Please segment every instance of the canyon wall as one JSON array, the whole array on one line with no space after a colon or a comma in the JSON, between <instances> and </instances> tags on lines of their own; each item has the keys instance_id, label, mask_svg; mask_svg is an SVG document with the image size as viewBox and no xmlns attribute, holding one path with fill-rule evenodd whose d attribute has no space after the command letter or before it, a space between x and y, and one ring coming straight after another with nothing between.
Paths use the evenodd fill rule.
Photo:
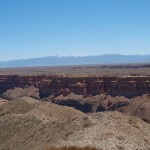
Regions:
<instances>
[{"instance_id":1,"label":"canyon wall","mask_svg":"<svg viewBox=\"0 0 150 150\"><path fill-rule=\"evenodd\" d=\"M12 89L15 87L27 88L28 87L33 86L39 89L39 96L42 98L47 97L51 95L57 96L61 94L66 95L72 92L77 94L80 95L84 95L82 96L87 97L90 95L96 95L102 93L106 93L106 94L114 96L119 95L124 96L130 98L138 95L145 94L149 94L150 92L150 77L148 76L139 76L119 77L70 77L64 76L66 77L60 76L43 75L35 76L29 76L9 75L1 75L0 78L0 94L8 90L8 89Z\"/></svg>"}]
</instances>

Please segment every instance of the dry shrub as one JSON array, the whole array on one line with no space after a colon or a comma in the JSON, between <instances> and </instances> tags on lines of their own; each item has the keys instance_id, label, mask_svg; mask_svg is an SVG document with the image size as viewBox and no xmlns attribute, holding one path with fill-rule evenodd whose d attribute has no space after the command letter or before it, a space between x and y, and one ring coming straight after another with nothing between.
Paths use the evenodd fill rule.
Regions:
<instances>
[{"instance_id":1,"label":"dry shrub","mask_svg":"<svg viewBox=\"0 0 150 150\"><path fill-rule=\"evenodd\" d=\"M99 149L98 149L94 147L88 147L90 146L83 147L69 146L70 147L64 146L62 147L54 147L44 149L46 150L101 150Z\"/></svg>"},{"instance_id":2,"label":"dry shrub","mask_svg":"<svg viewBox=\"0 0 150 150\"><path fill-rule=\"evenodd\" d=\"M135 119L131 118L128 120L128 123L132 125L134 127L138 129L140 128L137 123Z\"/></svg>"},{"instance_id":3,"label":"dry shrub","mask_svg":"<svg viewBox=\"0 0 150 150\"><path fill-rule=\"evenodd\" d=\"M148 138L144 138L144 142L145 141L147 145L150 145L150 142Z\"/></svg>"},{"instance_id":4,"label":"dry shrub","mask_svg":"<svg viewBox=\"0 0 150 150\"><path fill-rule=\"evenodd\" d=\"M90 127L90 126L94 125L92 121L90 120L88 116L84 116L82 117L83 123L84 128Z\"/></svg>"}]
</instances>

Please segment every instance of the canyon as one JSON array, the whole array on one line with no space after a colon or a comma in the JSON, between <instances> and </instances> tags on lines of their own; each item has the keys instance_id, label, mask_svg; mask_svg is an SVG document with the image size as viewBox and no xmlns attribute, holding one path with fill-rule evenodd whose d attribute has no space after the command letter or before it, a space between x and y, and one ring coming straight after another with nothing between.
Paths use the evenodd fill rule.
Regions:
<instances>
[{"instance_id":1,"label":"canyon","mask_svg":"<svg viewBox=\"0 0 150 150\"><path fill-rule=\"evenodd\" d=\"M75 66L67 68L63 67L45 68L16 68L0 69L0 132L2 133L0 136L1 141L0 145L0 149L33 149L46 149L46 147L61 146L93 146L99 149L104 149L108 150L113 148L117 150L122 149L134 149L138 148L143 149L149 149L150 141L150 81L150 69L145 66L137 69L135 66L126 67L128 66L115 67L99 66L90 67L92 66L84 67L86 66L76 67Z\"/></svg>"},{"instance_id":2,"label":"canyon","mask_svg":"<svg viewBox=\"0 0 150 150\"><path fill-rule=\"evenodd\" d=\"M150 121L149 111L150 105L149 97L150 91L150 76L124 76L120 77L106 76L101 76L97 77L87 76L77 77L73 76L51 75L34 75L36 76L30 75L0 75L0 98L7 100L12 100L16 98L26 96L38 99L38 100L47 101L57 104L72 107L85 113L94 112L108 111L112 110L112 111L116 110L122 112L131 114L139 117L149 123ZM135 109L136 104L133 103L139 103L138 99L141 99L140 106ZM143 102L147 101L147 105L143 108L141 108L141 103L145 103ZM143 113L143 111L145 115L139 115ZM126 107L132 107L129 109Z\"/></svg>"},{"instance_id":3,"label":"canyon","mask_svg":"<svg viewBox=\"0 0 150 150\"><path fill-rule=\"evenodd\" d=\"M144 94L149 94L150 92L150 76L135 76L113 77L79 77L57 76L45 75L31 76L9 75L0 75L0 92L1 94L6 91L10 89L12 89L16 87L25 88L33 86L39 91L39 97L42 98L52 96L56 97L62 94L66 96L72 92L78 95L83 95L85 98L90 96L94 96L98 94L104 93L108 95L115 96L119 96L117 95L124 96L130 98Z\"/></svg>"}]
</instances>

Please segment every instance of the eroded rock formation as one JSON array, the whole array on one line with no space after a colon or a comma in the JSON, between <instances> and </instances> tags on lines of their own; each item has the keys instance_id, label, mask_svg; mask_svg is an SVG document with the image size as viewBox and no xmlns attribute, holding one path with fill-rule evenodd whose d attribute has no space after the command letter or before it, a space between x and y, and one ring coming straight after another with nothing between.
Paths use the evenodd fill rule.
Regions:
<instances>
[{"instance_id":1,"label":"eroded rock formation","mask_svg":"<svg viewBox=\"0 0 150 150\"><path fill-rule=\"evenodd\" d=\"M79 77L57 76L45 76L47 75L33 76L6 75L4 76L0 76L0 98L8 100L17 99L15 98L26 96L44 100L49 101L56 104L72 107L76 109L86 113L93 112L99 112L112 110L116 110L133 115L139 117L150 124L149 113L149 99L148 99L150 92L150 76L137 76L115 77ZM140 103L135 98L139 96L141 100ZM140 95L145 95L147 94L148 96L144 98Z\"/></svg>"},{"instance_id":2,"label":"eroded rock formation","mask_svg":"<svg viewBox=\"0 0 150 150\"><path fill-rule=\"evenodd\" d=\"M98 94L105 93L108 95L115 96L119 96L117 95L124 96L130 98L138 95L145 94L149 94L150 92L150 77L148 76L144 76L116 77L73 77L47 76L43 75L37 76L29 76L9 75L1 75L0 78L0 93L2 93L10 89L17 87L23 88L27 88L31 86L33 86L39 90L39 94L40 98L49 97L50 95L57 96L62 95L60 94L67 95L72 92L78 95L83 95L84 97L93 96Z\"/></svg>"}]
</instances>

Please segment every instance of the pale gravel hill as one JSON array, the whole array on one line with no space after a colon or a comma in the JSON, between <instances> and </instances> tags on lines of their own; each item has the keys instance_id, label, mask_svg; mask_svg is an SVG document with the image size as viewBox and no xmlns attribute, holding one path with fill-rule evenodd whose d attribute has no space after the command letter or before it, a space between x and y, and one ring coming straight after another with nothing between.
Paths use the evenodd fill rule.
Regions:
<instances>
[{"instance_id":1,"label":"pale gravel hill","mask_svg":"<svg viewBox=\"0 0 150 150\"><path fill-rule=\"evenodd\" d=\"M11 101L0 106L0 150L41 150L53 145L56 146L69 145L84 146L88 145L103 149L104 150L137 150L150 150L150 125L137 118L128 116L118 112L109 112L90 114L85 114L77 110L65 106L61 106L47 102L40 102L34 99L26 97L24 97L13 101Z\"/></svg>"},{"instance_id":2,"label":"pale gravel hill","mask_svg":"<svg viewBox=\"0 0 150 150\"><path fill-rule=\"evenodd\" d=\"M150 150L150 125L144 122L140 119L134 117L128 116L118 112L100 112L102 113L98 113L92 114L88 117L91 118L93 125L70 136L68 140L61 145L73 145L84 146L89 145L106 150Z\"/></svg>"},{"instance_id":3,"label":"pale gravel hill","mask_svg":"<svg viewBox=\"0 0 150 150\"><path fill-rule=\"evenodd\" d=\"M46 146L58 143L63 139L65 139L68 135L77 130L79 130L82 128L81 124L76 121L77 118L80 117L82 118L85 114L72 108L59 106L54 104L44 102L40 102L37 100L31 99L33 98L23 97L25 98L20 98L16 100L12 101L0 106L0 142L0 149L3 150L40 150ZM82 122L84 123L84 119Z\"/></svg>"}]
</instances>

